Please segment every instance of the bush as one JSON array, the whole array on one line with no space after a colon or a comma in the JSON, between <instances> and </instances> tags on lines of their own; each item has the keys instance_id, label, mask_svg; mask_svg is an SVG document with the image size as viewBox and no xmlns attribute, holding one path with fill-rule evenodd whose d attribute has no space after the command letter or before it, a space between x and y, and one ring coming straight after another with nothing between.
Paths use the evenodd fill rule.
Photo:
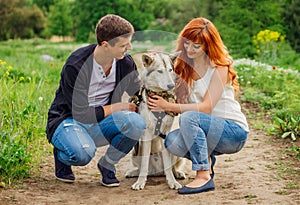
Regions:
<instances>
[{"instance_id":1,"label":"bush","mask_svg":"<svg viewBox=\"0 0 300 205\"><path fill-rule=\"evenodd\" d=\"M0 8L0 13L4 13L0 18L0 28L1 26L0 35L0 40L5 40L13 38L31 38L37 35L41 34L46 25L46 19L41 9L34 5L30 7L26 6L21 6L13 1L6 1L3 6L5 7Z\"/></svg>"},{"instance_id":2,"label":"bush","mask_svg":"<svg viewBox=\"0 0 300 205\"><path fill-rule=\"evenodd\" d=\"M256 61L247 59L240 59L235 61L235 68L238 72L239 80L243 92L242 101L254 103L259 105L261 109L268 110L271 115L273 122L273 128L271 132L284 138L290 137L293 141L299 138L300 126L299 128L300 116L300 100L299 93L300 87L299 83L300 77L300 73L296 70L280 68L266 64L260 63Z\"/></svg>"}]
</instances>

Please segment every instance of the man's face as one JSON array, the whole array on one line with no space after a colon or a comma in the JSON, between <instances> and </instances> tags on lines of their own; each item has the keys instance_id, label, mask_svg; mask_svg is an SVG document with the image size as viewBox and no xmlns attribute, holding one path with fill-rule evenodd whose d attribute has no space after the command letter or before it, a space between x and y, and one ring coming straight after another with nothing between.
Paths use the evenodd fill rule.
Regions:
<instances>
[{"instance_id":1,"label":"man's face","mask_svg":"<svg viewBox=\"0 0 300 205\"><path fill-rule=\"evenodd\" d=\"M132 36L128 36L130 37L118 37L117 41L116 42L113 46L108 43L108 51L112 56L114 58L120 59L124 58L125 55L127 51L132 49L132 45L131 42Z\"/></svg>"}]
</instances>

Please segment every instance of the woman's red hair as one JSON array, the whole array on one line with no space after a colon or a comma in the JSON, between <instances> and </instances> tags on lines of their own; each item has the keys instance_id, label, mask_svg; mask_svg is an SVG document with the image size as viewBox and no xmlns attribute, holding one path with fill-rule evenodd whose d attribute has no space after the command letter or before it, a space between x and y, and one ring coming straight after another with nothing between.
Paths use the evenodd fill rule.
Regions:
<instances>
[{"instance_id":1,"label":"woman's red hair","mask_svg":"<svg viewBox=\"0 0 300 205\"><path fill-rule=\"evenodd\" d=\"M179 98L183 98L188 95L188 91L192 86L193 78L192 80L193 69L191 60L187 56L186 52L184 48L184 42L188 40L196 44L204 45L202 48L209 58L212 63L217 67L228 67L229 77L236 92L239 86L237 80L237 75L236 71L232 67L233 60L231 56L230 56L226 47L223 43L219 33L215 26L208 20L201 17L193 19L184 27L179 36L178 41L177 51L182 51L174 66L175 71L179 77L179 82L177 89L177 93Z\"/></svg>"}]
</instances>

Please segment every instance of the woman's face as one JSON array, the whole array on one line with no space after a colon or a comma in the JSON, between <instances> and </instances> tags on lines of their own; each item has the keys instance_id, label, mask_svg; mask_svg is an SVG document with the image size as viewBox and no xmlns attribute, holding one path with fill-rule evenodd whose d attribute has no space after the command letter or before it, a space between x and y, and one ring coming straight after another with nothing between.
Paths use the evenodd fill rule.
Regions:
<instances>
[{"instance_id":1,"label":"woman's face","mask_svg":"<svg viewBox=\"0 0 300 205\"><path fill-rule=\"evenodd\" d=\"M193 59L194 59L201 56L206 53L202 50L203 45L195 43L191 42L193 41L185 40L184 43L184 47L188 58Z\"/></svg>"}]
</instances>

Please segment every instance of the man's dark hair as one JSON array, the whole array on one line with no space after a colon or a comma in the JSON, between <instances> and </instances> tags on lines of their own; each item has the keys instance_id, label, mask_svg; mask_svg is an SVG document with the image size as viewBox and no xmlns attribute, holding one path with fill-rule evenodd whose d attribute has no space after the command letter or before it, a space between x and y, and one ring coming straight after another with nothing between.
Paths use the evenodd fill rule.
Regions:
<instances>
[{"instance_id":1,"label":"man's dark hair","mask_svg":"<svg viewBox=\"0 0 300 205\"><path fill-rule=\"evenodd\" d=\"M104 41L110 42L108 43L113 46L116 42L118 37L125 37L125 38L133 34L134 30L132 24L125 19L117 15L112 14L108 14L108 15L103 16L98 22L95 29L97 40L98 45L102 45L100 44Z\"/></svg>"}]
</instances>

